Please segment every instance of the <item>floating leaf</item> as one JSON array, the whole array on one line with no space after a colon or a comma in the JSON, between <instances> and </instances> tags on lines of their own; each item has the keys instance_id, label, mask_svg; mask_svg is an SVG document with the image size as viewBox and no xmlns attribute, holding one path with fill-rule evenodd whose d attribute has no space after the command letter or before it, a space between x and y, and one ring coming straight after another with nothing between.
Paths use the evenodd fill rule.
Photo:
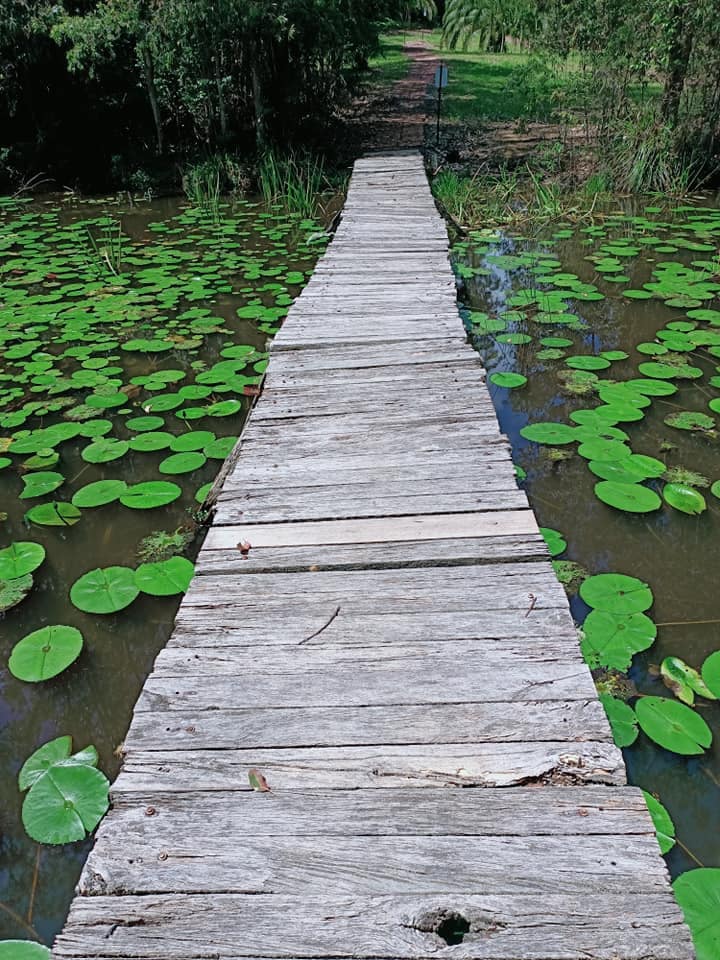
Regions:
<instances>
[{"instance_id":1,"label":"floating leaf","mask_svg":"<svg viewBox=\"0 0 720 960\"><path fill-rule=\"evenodd\" d=\"M707 699L717 699L702 679L698 671L691 667L680 658L671 656L663 659L660 668L660 673L666 686L683 702L689 705L694 704L695 693Z\"/></svg>"},{"instance_id":2,"label":"floating leaf","mask_svg":"<svg viewBox=\"0 0 720 960\"><path fill-rule=\"evenodd\" d=\"M533 424L523 427L520 431L521 436L531 441L542 444L561 445L571 443L577 439L576 434L576 428L562 423L545 422Z\"/></svg>"},{"instance_id":3,"label":"floating leaf","mask_svg":"<svg viewBox=\"0 0 720 960\"><path fill-rule=\"evenodd\" d=\"M643 789L643 794L654 826L661 853L664 855L675 845L675 826L667 810L662 803L649 793Z\"/></svg>"},{"instance_id":4,"label":"floating leaf","mask_svg":"<svg viewBox=\"0 0 720 960\"><path fill-rule=\"evenodd\" d=\"M161 461L158 468L160 473L168 475L174 475L192 472L201 468L205 464L207 459L203 453L198 452L175 453Z\"/></svg>"},{"instance_id":5,"label":"floating leaf","mask_svg":"<svg viewBox=\"0 0 720 960\"><path fill-rule=\"evenodd\" d=\"M99 770L84 764L71 764L55 763L33 785L25 798L22 809L22 820L28 835L37 842L56 845L81 840L97 826L108 808L109 781Z\"/></svg>"},{"instance_id":6,"label":"floating leaf","mask_svg":"<svg viewBox=\"0 0 720 960\"><path fill-rule=\"evenodd\" d=\"M547 545L551 557L555 557L564 552L567 548L567 544L559 531L550 528L540 527L539 530Z\"/></svg>"},{"instance_id":7,"label":"floating leaf","mask_svg":"<svg viewBox=\"0 0 720 960\"><path fill-rule=\"evenodd\" d=\"M0 613L1 613L17 605L25 598L32 588L34 580L31 573L22 577L4 580L0 578Z\"/></svg>"},{"instance_id":8,"label":"floating leaf","mask_svg":"<svg viewBox=\"0 0 720 960\"><path fill-rule=\"evenodd\" d=\"M677 701L661 697L647 696L640 698L635 707L635 712L641 728L649 738L666 749L682 755L693 755L702 754L705 748L710 746L712 739L712 733L704 720L689 707Z\"/></svg>"},{"instance_id":9,"label":"floating leaf","mask_svg":"<svg viewBox=\"0 0 720 960\"><path fill-rule=\"evenodd\" d=\"M606 667L623 671L629 669L633 655L651 647L657 635L657 628L653 621L642 613L623 615L593 609L584 622L581 649L584 658L591 668Z\"/></svg>"},{"instance_id":10,"label":"floating leaf","mask_svg":"<svg viewBox=\"0 0 720 960\"><path fill-rule=\"evenodd\" d=\"M51 956L50 949L42 944L27 940L4 940L0 942L0 960L50 960Z\"/></svg>"},{"instance_id":11,"label":"floating leaf","mask_svg":"<svg viewBox=\"0 0 720 960\"><path fill-rule=\"evenodd\" d=\"M610 724L615 744L620 748L630 746L638 737L638 721L632 708L624 702L608 694L600 694L599 699L604 708Z\"/></svg>"},{"instance_id":12,"label":"floating leaf","mask_svg":"<svg viewBox=\"0 0 720 960\"><path fill-rule=\"evenodd\" d=\"M653 604L653 595L647 584L637 578L617 573L606 573L587 578L580 589L580 595L587 605L594 609L618 615L626 615L644 612Z\"/></svg>"},{"instance_id":13,"label":"floating leaf","mask_svg":"<svg viewBox=\"0 0 720 960\"><path fill-rule=\"evenodd\" d=\"M494 385L505 388L511 389L524 386L527 382L527 378L519 373L505 372L498 372L492 374L489 379Z\"/></svg>"},{"instance_id":14,"label":"floating leaf","mask_svg":"<svg viewBox=\"0 0 720 960\"><path fill-rule=\"evenodd\" d=\"M709 690L714 694L716 698L720 698L720 651L716 651L708 656L704 662L701 669L702 680Z\"/></svg>"},{"instance_id":15,"label":"floating leaf","mask_svg":"<svg viewBox=\"0 0 720 960\"><path fill-rule=\"evenodd\" d=\"M24 488L20 495L20 499L29 499L42 496L52 492L60 487L65 482L65 478L60 473L43 471L41 472L34 472L22 478L24 484Z\"/></svg>"},{"instance_id":16,"label":"floating leaf","mask_svg":"<svg viewBox=\"0 0 720 960\"><path fill-rule=\"evenodd\" d=\"M97 568L88 572L75 581L70 591L70 600L80 610L87 613L102 614L109 614L117 612L130 605L138 595L139 590L135 582L135 571L130 568L118 566L103 568Z\"/></svg>"},{"instance_id":17,"label":"floating leaf","mask_svg":"<svg viewBox=\"0 0 720 960\"><path fill-rule=\"evenodd\" d=\"M630 457L632 453L631 448L619 441L600 439L594 439L581 443L578 449L578 453L586 459L593 461L602 461L611 462L620 461Z\"/></svg>"},{"instance_id":18,"label":"floating leaf","mask_svg":"<svg viewBox=\"0 0 720 960\"><path fill-rule=\"evenodd\" d=\"M700 412L688 411L678 411L667 415L664 419L664 424L680 429L695 431L703 431L712 429L716 426L714 418Z\"/></svg>"},{"instance_id":19,"label":"floating leaf","mask_svg":"<svg viewBox=\"0 0 720 960\"><path fill-rule=\"evenodd\" d=\"M119 498L122 505L135 509L150 509L165 506L173 502L181 496L182 490L178 485L167 481L146 481L129 487Z\"/></svg>"},{"instance_id":20,"label":"floating leaf","mask_svg":"<svg viewBox=\"0 0 720 960\"><path fill-rule=\"evenodd\" d=\"M192 579L194 570L193 564L184 557L176 556L164 561L152 563L145 563L138 567L135 573L135 583L142 592L155 596L172 596L186 591Z\"/></svg>"},{"instance_id":21,"label":"floating leaf","mask_svg":"<svg viewBox=\"0 0 720 960\"><path fill-rule=\"evenodd\" d=\"M25 791L31 786L54 764L69 757L72 749L72 738L68 736L62 736L46 743L33 752L23 765L18 776L18 783L20 791Z\"/></svg>"},{"instance_id":22,"label":"floating leaf","mask_svg":"<svg viewBox=\"0 0 720 960\"><path fill-rule=\"evenodd\" d=\"M81 519L81 510L73 504L58 501L54 501L50 503L38 504L25 513L25 520L42 526L56 526L71 527Z\"/></svg>"},{"instance_id":23,"label":"floating leaf","mask_svg":"<svg viewBox=\"0 0 720 960\"><path fill-rule=\"evenodd\" d=\"M691 515L699 515L707 509L707 505L704 496L697 490L687 484L675 483L666 483L663 489L663 496L666 502L676 509L684 513Z\"/></svg>"},{"instance_id":24,"label":"floating leaf","mask_svg":"<svg viewBox=\"0 0 720 960\"><path fill-rule=\"evenodd\" d=\"M16 678L28 682L39 682L55 677L76 660L81 651L83 643L82 633L74 627L62 625L52 625L43 627L26 635L13 648L8 664L10 671Z\"/></svg>"},{"instance_id":25,"label":"floating leaf","mask_svg":"<svg viewBox=\"0 0 720 960\"><path fill-rule=\"evenodd\" d=\"M89 463L98 464L110 462L118 459L125 455L130 448L127 441L123 441L113 438L104 437L95 441L83 449L81 453L82 458Z\"/></svg>"},{"instance_id":26,"label":"floating leaf","mask_svg":"<svg viewBox=\"0 0 720 960\"><path fill-rule=\"evenodd\" d=\"M95 508L116 501L127 489L126 481L109 479L97 481L84 486L73 495L72 502L75 506L83 508Z\"/></svg>"},{"instance_id":27,"label":"floating leaf","mask_svg":"<svg viewBox=\"0 0 720 960\"><path fill-rule=\"evenodd\" d=\"M610 506L626 512L641 513L651 512L660 508L662 502L658 494L648 488L636 483L623 483L615 481L601 481L595 485L595 494L602 501Z\"/></svg>"},{"instance_id":28,"label":"floating leaf","mask_svg":"<svg viewBox=\"0 0 720 960\"><path fill-rule=\"evenodd\" d=\"M692 934L697 960L716 960L720 954L720 868L698 868L682 874L673 881L673 890Z\"/></svg>"},{"instance_id":29,"label":"floating leaf","mask_svg":"<svg viewBox=\"0 0 720 960\"><path fill-rule=\"evenodd\" d=\"M42 545L29 541L15 541L8 547L0 550L0 580L16 579L31 573L41 565L45 558L45 549Z\"/></svg>"}]
</instances>

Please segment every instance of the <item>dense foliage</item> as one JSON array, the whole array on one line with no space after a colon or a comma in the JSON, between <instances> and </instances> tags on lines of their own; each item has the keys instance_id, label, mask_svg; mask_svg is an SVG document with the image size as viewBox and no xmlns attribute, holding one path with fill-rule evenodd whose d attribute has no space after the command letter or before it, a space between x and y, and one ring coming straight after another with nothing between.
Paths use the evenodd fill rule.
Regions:
<instances>
[{"instance_id":1,"label":"dense foliage","mask_svg":"<svg viewBox=\"0 0 720 960\"><path fill-rule=\"evenodd\" d=\"M111 166L116 180L134 186L131 173L147 166L148 157L220 150L229 145L245 149L277 140L310 142L377 44L378 28L384 18L427 7L426 0L419 3L397 0L66 0L62 3L38 3L31 0L0 0L0 165L18 180L41 171L74 180L107 182Z\"/></svg>"},{"instance_id":2,"label":"dense foliage","mask_svg":"<svg viewBox=\"0 0 720 960\"><path fill-rule=\"evenodd\" d=\"M534 55L535 84L545 86L554 81L558 108L573 120L581 119L595 132L614 184L632 189L676 190L686 188L717 172L720 165L720 23L715 0L637 0L633 4L614 0L447 0L444 22L445 40L452 46L471 46L500 51L510 38Z\"/></svg>"}]
</instances>

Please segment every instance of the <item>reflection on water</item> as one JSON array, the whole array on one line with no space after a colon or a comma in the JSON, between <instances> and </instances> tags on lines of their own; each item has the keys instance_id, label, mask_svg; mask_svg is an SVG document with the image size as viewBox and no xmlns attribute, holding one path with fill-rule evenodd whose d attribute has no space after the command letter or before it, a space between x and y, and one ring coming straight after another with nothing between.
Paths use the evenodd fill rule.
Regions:
<instances>
[{"instance_id":1,"label":"reflection on water","mask_svg":"<svg viewBox=\"0 0 720 960\"><path fill-rule=\"evenodd\" d=\"M492 242L479 238L457 251L458 260L477 271L464 281L463 300L472 311L483 311L495 317L512 308L507 303L513 291L535 285L550 290L525 267L509 267L502 257L529 251L556 258L563 269L596 286L606 297L590 303L569 299L571 309L586 325L581 329L539 324L529 317L509 324L508 329L529 334L533 342L519 345L498 342L496 333L473 338L489 371L516 371L529 377L525 388L511 390L489 385L502 428L512 442L515 463L527 471L526 489L541 525L561 530L569 545L564 557L577 562L592 573L623 572L647 580L656 598L651 613L660 630L652 649L635 657L629 675L641 693L671 695L652 669L668 655L679 656L697 669L708 654L720 648L720 593L717 588L720 501L704 489L708 510L700 516L687 516L664 505L660 511L644 515L625 514L601 503L594 494L595 478L571 445L568 459L554 459L550 447L541 447L519 436L524 425L547 420L567 422L571 411L598 405L597 396L573 397L561 390L557 372L567 369L562 358L543 361L537 358L540 337L566 337L574 342L565 355L624 349L630 357L599 373L602 378L624 380L639 376L638 363L654 359L635 351L638 343L655 340L656 332L670 321L686 318L687 309L669 307L659 299L628 300L621 290L642 288L659 262L670 259L687 264L711 260L713 254L689 250L661 251L648 246L621 263L626 282L610 283L588 258L605 239L641 233L632 222L618 224L596 239L576 228L561 230L548 240L526 240L499 235ZM666 858L673 876L696 865L720 867L720 704L697 698L695 707L713 730L713 745L700 758L683 758L654 745L642 732L634 745L624 750L630 781L657 795L673 816L679 841ZM675 409L709 412L707 402L720 394L707 380L719 371L718 360L702 349L688 356L706 375L699 381L676 380L679 391L671 397L654 397L643 421L617 424L629 434L632 450L696 472L714 481L720 478L720 441L716 433L702 435L669 427L662 420ZM576 621L580 624L589 610L575 594L570 603ZM649 481L649 486L661 491L663 481ZM664 226L665 236L673 237L673 226ZM717 308L717 299L701 306Z\"/></svg>"},{"instance_id":2,"label":"reflection on water","mask_svg":"<svg viewBox=\"0 0 720 960\"><path fill-rule=\"evenodd\" d=\"M130 452L121 460L104 464L87 464L79 454L87 439L63 442L59 467L67 481L57 495L67 502L79 487L99 479L122 478L129 484L151 479L176 481L183 489L182 497L165 508L133 511L117 503L83 511L81 521L69 528L26 525L24 511L43 500L18 500L23 485L16 465L0 472L0 510L9 515L0 525L0 546L29 538L46 546L46 560L36 572L34 589L26 600L0 617L0 811L0 939L37 937L49 944L63 923L90 841L58 847L38 846L25 835L20 818L22 801L16 775L25 758L41 743L71 733L75 750L94 742L100 754L100 768L112 779L119 768L119 753L135 701L156 656L168 638L179 599L140 596L124 612L107 616L89 616L71 607L68 588L82 574L97 566L138 565L137 544L152 531L194 526L197 519L196 491L215 476L221 460L211 458L197 471L177 477L158 474L158 466L170 450L153 453ZM238 310L251 302L286 309L312 268L317 248L306 242L317 226L250 203L222 207L219 214L187 220L186 204L172 198L122 210L112 205L46 202L0 212L0 289L0 333L12 285L1 281L23 274L23 259L6 226L15 218L31 216L49 258L59 256L52 234L62 234L62 226L108 212L121 222L123 233L132 240L123 252L122 275L132 274L157 252L167 264L179 260L177 269L199 273L199 294L160 311L152 321L177 330L176 317L186 309L205 308L223 322L220 330L202 335L200 348L146 354L113 349L111 363L122 366L122 383L156 370L181 370L191 384L196 372L218 361L229 344L245 344L264 352L272 322L238 318ZM59 677L39 685L18 682L5 668L12 646L27 633L49 623L67 623L80 627L86 641L79 660ZM170 412L163 414L164 430L176 435L192 430L211 430L219 437L237 436L253 399L240 395L242 407L234 417L202 417L187 424ZM113 435L126 440L131 434L118 413L98 409L97 416L113 420ZM0 360L1 387L18 377L18 366ZM60 412L25 422L25 429L61 421ZM39 277L33 292L56 291L59 280ZM51 354L63 350L52 327L43 336ZM222 400L236 394L223 392L213 399ZM12 435L13 429L0 429L0 437ZM151 302L142 290L138 302ZM68 361L68 369L78 369L77 361ZM131 404L133 417L143 412Z\"/></svg>"}]
</instances>

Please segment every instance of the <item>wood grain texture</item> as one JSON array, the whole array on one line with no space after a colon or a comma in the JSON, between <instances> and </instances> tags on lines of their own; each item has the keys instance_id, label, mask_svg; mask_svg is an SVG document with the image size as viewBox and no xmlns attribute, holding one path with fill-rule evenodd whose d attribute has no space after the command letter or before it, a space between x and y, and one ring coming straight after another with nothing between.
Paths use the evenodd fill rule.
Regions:
<instances>
[{"instance_id":1,"label":"wood grain texture","mask_svg":"<svg viewBox=\"0 0 720 960\"><path fill-rule=\"evenodd\" d=\"M124 746L125 760L54 954L56 960L424 960L440 956L484 960L688 960L694 955L640 790L627 787L625 768L580 652L575 625L523 489L515 481L509 444L501 435L480 359L469 345L458 312L445 227L437 212L418 153L368 156L356 163L338 230L274 342L263 391L212 492L217 509L169 642L142 690ZM468 931L451 947L439 933L451 913L464 917ZM270 790L252 790L250 773L263 778Z\"/></svg>"}]
</instances>

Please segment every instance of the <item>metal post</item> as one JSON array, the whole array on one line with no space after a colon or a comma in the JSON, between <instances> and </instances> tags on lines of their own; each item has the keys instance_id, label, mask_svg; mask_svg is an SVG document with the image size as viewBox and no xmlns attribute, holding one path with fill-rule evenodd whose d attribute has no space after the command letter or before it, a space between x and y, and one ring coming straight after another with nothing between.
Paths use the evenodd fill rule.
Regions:
<instances>
[{"instance_id":1,"label":"metal post","mask_svg":"<svg viewBox=\"0 0 720 960\"><path fill-rule=\"evenodd\" d=\"M440 68L440 81L438 84L437 120L436 125L436 150L439 149L440 126L441 112L442 86L443 63L441 61Z\"/></svg>"}]
</instances>

